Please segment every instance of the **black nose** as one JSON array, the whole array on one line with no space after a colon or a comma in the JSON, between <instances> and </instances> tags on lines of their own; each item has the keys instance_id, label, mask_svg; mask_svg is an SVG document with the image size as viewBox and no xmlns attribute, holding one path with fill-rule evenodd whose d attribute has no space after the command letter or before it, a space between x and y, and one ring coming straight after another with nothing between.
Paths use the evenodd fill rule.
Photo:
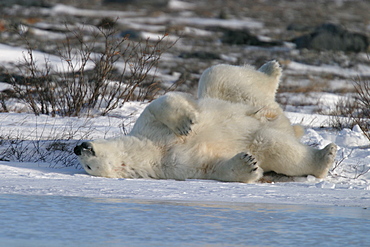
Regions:
<instances>
[{"instance_id":1,"label":"black nose","mask_svg":"<svg viewBox=\"0 0 370 247\"><path fill-rule=\"evenodd\" d=\"M80 154L81 156L82 147L79 145L77 145L74 149L74 153L79 156Z\"/></svg>"},{"instance_id":2,"label":"black nose","mask_svg":"<svg viewBox=\"0 0 370 247\"><path fill-rule=\"evenodd\" d=\"M88 142L84 142L80 145L77 145L74 149L74 153L79 156L80 155L82 154L82 151L87 151L91 153L91 155L95 155L95 153L93 149L92 144Z\"/></svg>"}]
</instances>

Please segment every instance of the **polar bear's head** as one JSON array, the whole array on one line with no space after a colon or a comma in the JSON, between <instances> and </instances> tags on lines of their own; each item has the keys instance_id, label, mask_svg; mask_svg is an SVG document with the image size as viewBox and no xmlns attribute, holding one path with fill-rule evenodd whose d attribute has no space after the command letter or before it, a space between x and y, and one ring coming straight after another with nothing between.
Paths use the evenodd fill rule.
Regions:
<instances>
[{"instance_id":1,"label":"polar bear's head","mask_svg":"<svg viewBox=\"0 0 370 247\"><path fill-rule=\"evenodd\" d=\"M78 159L85 170L89 174L94 176L111 177L126 177L125 173L123 157L122 153L117 149L117 142L109 142L106 140L97 140L99 141L84 142L80 145L78 145L74 148L74 152L78 157Z\"/></svg>"},{"instance_id":2,"label":"polar bear's head","mask_svg":"<svg viewBox=\"0 0 370 247\"><path fill-rule=\"evenodd\" d=\"M154 157L155 150L151 150L149 145L144 141L142 141L135 137L131 136L123 136L123 137L108 139L96 140L88 142L84 142L74 148L74 152L78 157L79 161L87 173L94 176L117 178L145 178L156 177L156 174L153 169L153 164L158 157Z\"/></svg>"}]
</instances>

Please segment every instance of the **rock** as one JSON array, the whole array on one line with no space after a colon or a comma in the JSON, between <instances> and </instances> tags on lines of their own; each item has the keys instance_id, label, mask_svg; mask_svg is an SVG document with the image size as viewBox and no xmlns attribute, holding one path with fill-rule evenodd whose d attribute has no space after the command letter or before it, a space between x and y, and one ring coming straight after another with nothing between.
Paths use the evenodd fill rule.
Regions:
<instances>
[{"instance_id":1,"label":"rock","mask_svg":"<svg viewBox=\"0 0 370 247\"><path fill-rule=\"evenodd\" d=\"M14 5L18 5L30 7L34 6L35 7L50 7L50 4L47 2L49 1L39 0L3 0L0 2L0 6L4 6L6 7Z\"/></svg>"},{"instance_id":2,"label":"rock","mask_svg":"<svg viewBox=\"0 0 370 247\"><path fill-rule=\"evenodd\" d=\"M207 59L213 60L218 59L220 59L220 55L219 55L215 53L203 51L197 51L193 52L185 52L181 53L179 57L187 59L190 58Z\"/></svg>"},{"instance_id":3,"label":"rock","mask_svg":"<svg viewBox=\"0 0 370 247\"><path fill-rule=\"evenodd\" d=\"M257 36L253 35L247 30L225 30L221 39L222 42L226 44L237 45L241 45L262 46L273 46L282 45L282 42L274 41L261 41Z\"/></svg>"},{"instance_id":4,"label":"rock","mask_svg":"<svg viewBox=\"0 0 370 247\"><path fill-rule=\"evenodd\" d=\"M316 28L312 33L301 36L293 39L292 42L295 43L298 49L304 49L302 48L317 50L321 51L324 50L328 50L350 52L363 52L367 51L369 44L369 40L367 36L362 34L350 32L337 25L328 23L330 24L324 24Z\"/></svg>"},{"instance_id":5,"label":"rock","mask_svg":"<svg viewBox=\"0 0 370 247\"><path fill-rule=\"evenodd\" d=\"M153 6L167 6L169 2L169 0L102 0L102 4L128 4L139 5L143 5L148 6L146 5Z\"/></svg>"},{"instance_id":6,"label":"rock","mask_svg":"<svg viewBox=\"0 0 370 247\"><path fill-rule=\"evenodd\" d=\"M120 33L120 37L126 37L130 39L131 40L138 40L141 36L141 32L133 30L127 29L129 30L125 30Z\"/></svg>"}]
</instances>

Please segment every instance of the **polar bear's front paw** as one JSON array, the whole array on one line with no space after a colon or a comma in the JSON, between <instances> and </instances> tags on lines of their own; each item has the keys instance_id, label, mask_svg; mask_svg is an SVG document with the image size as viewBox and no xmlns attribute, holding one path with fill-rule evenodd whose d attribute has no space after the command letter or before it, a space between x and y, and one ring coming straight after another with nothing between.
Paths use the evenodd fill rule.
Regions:
<instances>
[{"instance_id":1,"label":"polar bear's front paw","mask_svg":"<svg viewBox=\"0 0 370 247\"><path fill-rule=\"evenodd\" d=\"M184 135L186 136L191 132L193 124L195 123L195 120L193 118L185 117L177 124L179 125L174 128L174 132L178 135Z\"/></svg>"},{"instance_id":2,"label":"polar bear's front paw","mask_svg":"<svg viewBox=\"0 0 370 247\"><path fill-rule=\"evenodd\" d=\"M179 119L171 124L172 126L171 130L172 129L176 135L181 136L185 136L189 135L192 130L194 124L197 123L197 113L189 113L187 114L182 116L178 118Z\"/></svg>"}]
</instances>

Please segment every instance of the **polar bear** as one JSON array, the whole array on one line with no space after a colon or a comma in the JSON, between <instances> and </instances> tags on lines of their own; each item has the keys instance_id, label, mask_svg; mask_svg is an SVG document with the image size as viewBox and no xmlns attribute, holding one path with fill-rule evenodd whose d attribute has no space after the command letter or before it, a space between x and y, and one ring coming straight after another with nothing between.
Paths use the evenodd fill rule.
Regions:
<instances>
[{"instance_id":1,"label":"polar bear","mask_svg":"<svg viewBox=\"0 0 370 247\"><path fill-rule=\"evenodd\" d=\"M295 135L298 139L302 137L304 133L304 129L299 125L293 125L290 129L291 124L288 118L284 115L283 110L275 100L276 93L282 76L282 70L278 62L274 60L266 63L257 70L253 67L249 65L240 66L236 66L224 64L215 65L205 70L200 77L198 88L198 98L216 98L236 103L243 103L247 105L251 105L256 107L263 111L266 116L269 116L268 120L275 119L279 122L279 126L290 134ZM278 124L274 123L275 129Z\"/></svg>"},{"instance_id":2,"label":"polar bear","mask_svg":"<svg viewBox=\"0 0 370 247\"><path fill-rule=\"evenodd\" d=\"M232 182L242 182L249 183L256 182L263 176L263 172L272 171L289 176L298 176L311 175L321 178L325 177L333 163L336 153L336 145L332 143L320 150L301 144L294 134L290 134L292 127L288 124L281 126L280 115L276 114L273 107L263 111L258 107L244 102L228 100L221 91L218 96L208 97L201 97L197 100L188 94L180 93L170 93L155 100L146 107L128 135L110 139L85 142L75 147L74 151L87 173L97 176L120 178L146 178L183 180L188 179L209 179ZM218 86L213 90L221 90ZM271 117L271 113L277 117ZM263 71L266 75L270 73Z\"/></svg>"}]
</instances>

